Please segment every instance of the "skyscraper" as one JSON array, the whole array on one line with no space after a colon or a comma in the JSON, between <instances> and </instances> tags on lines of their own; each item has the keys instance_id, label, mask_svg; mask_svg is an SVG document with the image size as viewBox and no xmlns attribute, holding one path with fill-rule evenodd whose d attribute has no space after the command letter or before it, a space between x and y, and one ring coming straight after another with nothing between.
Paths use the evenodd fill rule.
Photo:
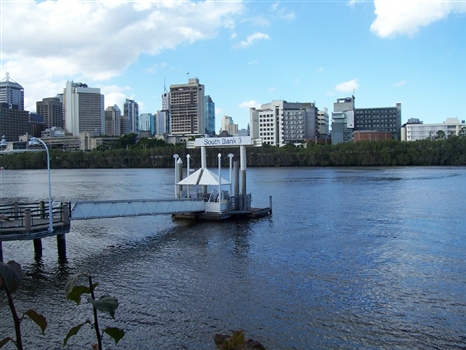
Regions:
<instances>
[{"instance_id":1,"label":"skyscraper","mask_svg":"<svg viewBox=\"0 0 466 350\"><path fill-rule=\"evenodd\" d=\"M210 95L208 95L204 97L204 107L206 131L204 132L207 134L215 134L215 104L212 99Z\"/></svg>"},{"instance_id":2,"label":"skyscraper","mask_svg":"<svg viewBox=\"0 0 466 350\"><path fill-rule=\"evenodd\" d=\"M170 130L172 135L197 134L205 134L204 94L204 85L200 84L197 78L189 79L187 84L170 85Z\"/></svg>"},{"instance_id":3,"label":"skyscraper","mask_svg":"<svg viewBox=\"0 0 466 350\"><path fill-rule=\"evenodd\" d=\"M16 105L18 110L24 110L24 90L22 86L10 78L9 73L6 73L6 77L0 81L0 103L7 103L12 109L12 105Z\"/></svg>"},{"instance_id":4,"label":"skyscraper","mask_svg":"<svg viewBox=\"0 0 466 350\"><path fill-rule=\"evenodd\" d=\"M126 98L124 105L124 116L126 116L129 120L130 121L131 133L135 133L138 134L139 130L138 131L139 119L139 108L138 103L133 100L127 99Z\"/></svg>"},{"instance_id":5,"label":"skyscraper","mask_svg":"<svg viewBox=\"0 0 466 350\"><path fill-rule=\"evenodd\" d=\"M63 128L64 124L63 115L63 105L59 98L55 97L45 98L41 101L36 101L36 110L37 114L42 115L46 126L46 128L57 127Z\"/></svg>"},{"instance_id":6,"label":"skyscraper","mask_svg":"<svg viewBox=\"0 0 466 350\"><path fill-rule=\"evenodd\" d=\"M75 83L72 81L67 81L64 95L65 117L65 126L68 132L72 133L73 136L79 136L79 133L85 132L89 132L101 134L105 134L104 100L104 96L100 92L100 88L89 88L85 83Z\"/></svg>"},{"instance_id":7,"label":"skyscraper","mask_svg":"<svg viewBox=\"0 0 466 350\"><path fill-rule=\"evenodd\" d=\"M120 127L120 123L121 111L117 105L113 105L115 106L110 106L105 109L105 132L107 136L120 136L121 132Z\"/></svg>"}]
</instances>

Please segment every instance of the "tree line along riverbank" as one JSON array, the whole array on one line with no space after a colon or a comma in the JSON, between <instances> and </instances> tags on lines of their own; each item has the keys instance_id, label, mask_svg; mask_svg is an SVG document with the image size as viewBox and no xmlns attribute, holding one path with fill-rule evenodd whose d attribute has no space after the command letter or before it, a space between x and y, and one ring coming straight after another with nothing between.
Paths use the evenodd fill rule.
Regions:
<instances>
[{"instance_id":1,"label":"tree line along riverbank","mask_svg":"<svg viewBox=\"0 0 466 350\"><path fill-rule=\"evenodd\" d=\"M342 143L334 145L318 145L310 143L305 147L290 145L283 147L277 147L266 145L259 147L247 147L247 167L264 167L321 166L427 166L466 165L466 137L452 136L442 140L422 140L407 142L402 142L393 140L383 141L365 141L354 143ZM133 144L122 144L120 148L107 149L103 148L92 151L64 151L54 149L50 150L50 165L52 169L95 168L165 168L174 167L173 155L178 154L186 165L186 155L190 153L190 165L192 169L200 167L200 149L186 149L184 145L169 145L162 142L152 143L139 140ZM12 154L5 154L0 157L0 167L11 170L20 169L41 169L46 168L46 152L21 152ZM239 149L207 147L207 167L218 167L218 153L222 153L222 167L229 167L228 153L234 154L233 160L239 160Z\"/></svg>"}]
</instances>

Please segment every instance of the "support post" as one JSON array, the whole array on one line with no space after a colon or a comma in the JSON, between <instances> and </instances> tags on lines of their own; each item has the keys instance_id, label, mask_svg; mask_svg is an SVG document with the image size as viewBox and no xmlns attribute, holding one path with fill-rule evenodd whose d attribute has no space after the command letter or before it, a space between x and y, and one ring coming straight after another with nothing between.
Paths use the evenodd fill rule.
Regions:
<instances>
[{"instance_id":1,"label":"support post","mask_svg":"<svg viewBox=\"0 0 466 350\"><path fill-rule=\"evenodd\" d=\"M235 206L235 210L240 210L239 190L239 165L238 161L235 161L234 164L234 188Z\"/></svg>"},{"instance_id":2,"label":"support post","mask_svg":"<svg viewBox=\"0 0 466 350\"><path fill-rule=\"evenodd\" d=\"M207 147L203 146L201 148L201 168L203 172L206 168L206 148ZM206 185L202 185L201 187L202 195L203 198L206 198L207 192L207 187Z\"/></svg>"},{"instance_id":3,"label":"support post","mask_svg":"<svg viewBox=\"0 0 466 350\"><path fill-rule=\"evenodd\" d=\"M61 235L57 235L57 246L59 261L63 262L66 261L66 243L65 234L59 234Z\"/></svg>"},{"instance_id":4,"label":"support post","mask_svg":"<svg viewBox=\"0 0 466 350\"><path fill-rule=\"evenodd\" d=\"M42 243L40 238L37 238L33 240L34 248L34 257L37 261L38 260L42 258Z\"/></svg>"},{"instance_id":5,"label":"support post","mask_svg":"<svg viewBox=\"0 0 466 350\"><path fill-rule=\"evenodd\" d=\"M65 224L69 224L70 219L69 218L70 214L69 211L69 207L68 203L62 203L62 214L61 221Z\"/></svg>"},{"instance_id":6,"label":"support post","mask_svg":"<svg viewBox=\"0 0 466 350\"><path fill-rule=\"evenodd\" d=\"M2 245L2 241L0 241L0 262L3 262L3 254Z\"/></svg>"},{"instance_id":7,"label":"support post","mask_svg":"<svg viewBox=\"0 0 466 350\"><path fill-rule=\"evenodd\" d=\"M177 178L176 183L180 182L182 179L182 169L183 163L181 159L182 158L178 158L176 166L177 166ZM177 193L176 198L182 198L182 185L176 185L176 189Z\"/></svg>"},{"instance_id":8,"label":"support post","mask_svg":"<svg viewBox=\"0 0 466 350\"><path fill-rule=\"evenodd\" d=\"M45 219L45 205L44 201L40 201L39 205L40 213L40 217L41 219Z\"/></svg>"},{"instance_id":9,"label":"support post","mask_svg":"<svg viewBox=\"0 0 466 350\"><path fill-rule=\"evenodd\" d=\"M31 229L32 225L31 210L29 209L25 209L24 214L24 226L26 231L32 230Z\"/></svg>"},{"instance_id":10,"label":"support post","mask_svg":"<svg viewBox=\"0 0 466 350\"><path fill-rule=\"evenodd\" d=\"M246 148L243 144L241 147L240 145L240 153L241 173L241 192L243 201L242 208L244 210L248 209L247 207L246 200L246 196L247 192L246 187Z\"/></svg>"}]
</instances>

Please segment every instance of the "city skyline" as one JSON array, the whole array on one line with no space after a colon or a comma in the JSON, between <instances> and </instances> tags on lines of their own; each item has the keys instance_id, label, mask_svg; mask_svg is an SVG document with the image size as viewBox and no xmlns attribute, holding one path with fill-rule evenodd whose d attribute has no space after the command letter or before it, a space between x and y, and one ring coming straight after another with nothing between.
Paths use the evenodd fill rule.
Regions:
<instances>
[{"instance_id":1,"label":"city skyline","mask_svg":"<svg viewBox=\"0 0 466 350\"><path fill-rule=\"evenodd\" d=\"M26 110L35 111L36 102L63 92L67 81L83 82L94 88L100 88L105 98L105 108L115 104L122 108L126 98L134 100L139 104L140 113L153 113L162 108L162 95L171 85L187 83L189 78L197 78L205 87L205 94L211 96L216 108L216 132L224 115L231 116L240 129L246 128L249 121L249 109L275 100L314 102L320 110L326 107L331 116L333 104L338 98L355 95L355 108L390 107L402 102L402 122L415 117L427 123L441 122L448 118L466 119L460 114L466 107L464 83L466 76L464 64L466 53L462 38L466 37L466 2L440 1L361 1L357 0L330 2L211 2L97 1L87 2L60 0L10 2L2 1L1 36L1 79L8 71L11 78L24 87Z\"/></svg>"}]
</instances>

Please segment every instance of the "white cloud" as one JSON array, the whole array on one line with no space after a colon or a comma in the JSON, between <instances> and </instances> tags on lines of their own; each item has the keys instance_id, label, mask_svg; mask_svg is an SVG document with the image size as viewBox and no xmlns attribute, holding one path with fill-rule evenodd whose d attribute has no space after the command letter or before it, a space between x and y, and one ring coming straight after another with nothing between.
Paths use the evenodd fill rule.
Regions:
<instances>
[{"instance_id":1,"label":"white cloud","mask_svg":"<svg viewBox=\"0 0 466 350\"><path fill-rule=\"evenodd\" d=\"M282 7L280 3L278 2L277 2L273 4L272 3L271 10L274 14L274 17L284 20L288 20L289 21L294 20L296 16L294 12Z\"/></svg>"},{"instance_id":2,"label":"white cloud","mask_svg":"<svg viewBox=\"0 0 466 350\"><path fill-rule=\"evenodd\" d=\"M405 85L409 82L406 80L402 80L392 85L395 87L400 87Z\"/></svg>"},{"instance_id":3,"label":"white cloud","mask_svg":"<svg viewBox=\"0 0 466 350\"><path fill-rule=\"evenodd\" d=\"M234 46L236 48L243 48L248 47L260 40L268 40L269 38L270 37L266 34L259 32L257 32L253 34L249 36L248 36L246 40L242 41Z\"/></svg>"},{"instance_id":4,"label":"white cloud","mask_svg":"<svg viewBox=\"0 0 466 350\"><path fill-rule=\"evenodd\" d=\"M246 109L252 108L256 108L256 109L261 107L261 105L257 102L253 100L249 100L251 101L246 101L238 105L238 107L243 108L248 108Z\"/></svg>"},{"instance_id":5,"label":"white cloud","mask_svg":"<svg viewBox=\"0 0 466 350\"><path fill-rule=\"evenodd\" d=\"M276 88L275 87L271 87L267 90L271 92L272 92L276 90Z\"/></svg>"},{"instance_id":6,"label":"white cloud","mask_svg":"<svg viewBox=\"0 0 466 350\"><path fill-rule=\"evenodd\" d=\"M243 9L241 2L221 2L209 1L201 2L140 0L136 1L101 0L87 1L55 0L37 1L20 1L2 2L2 32L9 34L2 37L2 64L0 68L1 79L7 72L24 87L28 97L25 108L35 111L35 101L52 96L62 91L67 80L82 81L92 85L119 76L132 64L136 62L141 54L155 55L167 49L172 49L181 44L189 44L196 41L214 38L220 29L231 28L236 17ZM55 85L58 89L51 94L50 87Z\"/></svg>"},{"instance_id":7,"label":"white cloud","mask_svg":"<svg viewBox=\"0 0 466 350\"><path fill-rule=\"evenodd\" d=\"M352 80L338 84L335 86L335 90L339 92L352 92L358 88L358 80L356 79L352 79Z\"/></svg>"},{"instance_id":8,"label":"white cloud","mask_svg":"<svg viewBox=\"0 0 466 350\"><path fill-rule=\"evenodd\" d=\"M412 36L416 34L421 27L430 25L430 24L446 17L452 13L466 13L466 2L462 1L451 1L447 0L441 1L410 0L400 1L374 0L375 13L377 17L371 26L371 30L379 36L384 38L393 37L397 35L405 35Z\"/></svg>"}]
</instances>

